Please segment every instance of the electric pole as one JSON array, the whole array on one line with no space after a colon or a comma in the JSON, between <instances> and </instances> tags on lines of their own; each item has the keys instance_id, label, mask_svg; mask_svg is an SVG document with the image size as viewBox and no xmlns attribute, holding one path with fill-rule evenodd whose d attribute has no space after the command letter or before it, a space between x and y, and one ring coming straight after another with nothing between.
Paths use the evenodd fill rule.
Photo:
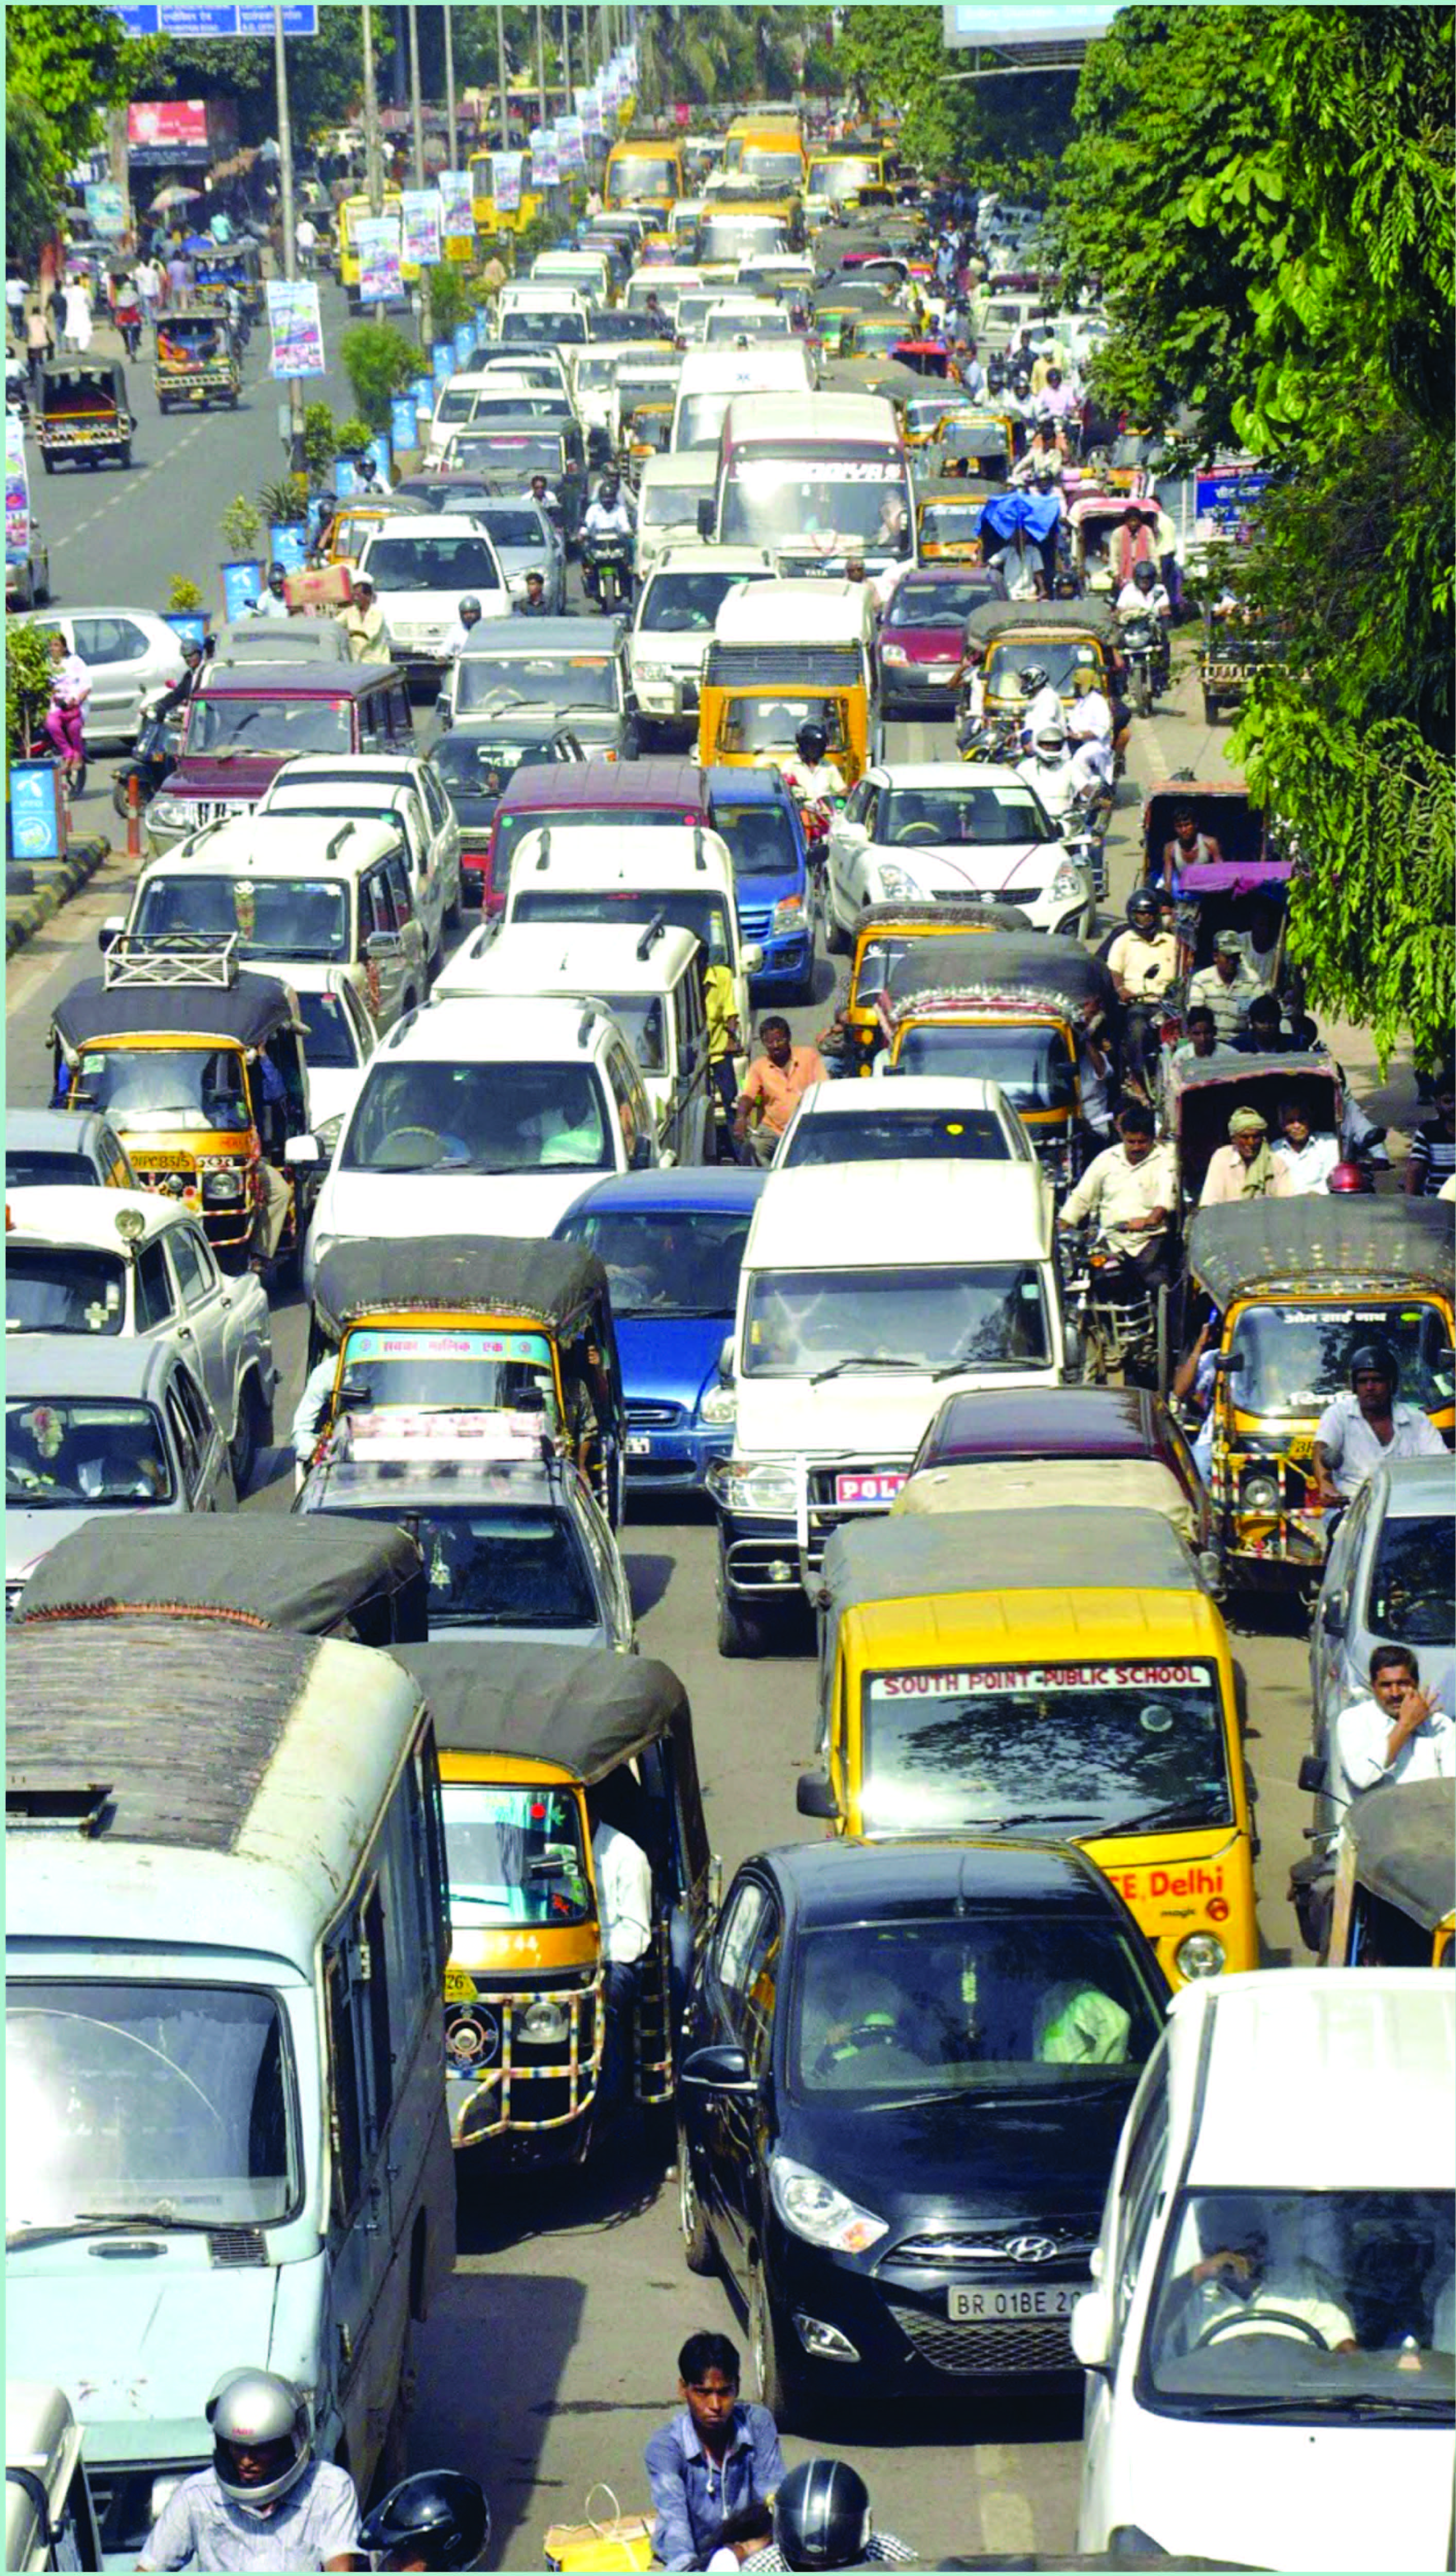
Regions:
<instances>
[{"instance_id":1,"label":"electric pole","mask_svg":"<svg viewBox=\"0 0 1456 2576\"><path fill-rule=\"evenodd\" d=\"M453 45L451 0L443 0L442 11L448 140L447 163L451 171L456 168L458 157L458 140Z\"/></svg>"},{"instance_id":2,"label":"electric pole","mask_svg":"<svg viewBox=\"0 0 1456 2576\"><path fill-rule=\"evenodd\" d=\"M377 218L383 210L383 181L379 108L372 28L372 9L366 0L361 16L362 44L363 105L366 160L366 189L371 217Z\"/></svg>"},{"instance_id":3,"label":"electric pole","mask_svg":"<svg viewBox=\"0 0 1456 2576\"><path fill-rule=\"evenodd\" d=\"M276 96L280 157L280 189L284 276L289 285L297 282L297 247L295 234L294 183L290 111L282 0L273 0ZM303 470L303 402L301 378L288 377L289 453L290 472L297 473Z\"/></svg>"},{"instance_id":4,"label":"electric pole","mask_svg":"<svg viewBox=\"0 0 1456 2576\"><path fill-rule=\"evenodd\" d=\"M536 0L535 12L539 114L539 122L543 127L547 124L549 114L546 72L545 37L545 15L541 0Z\"/></svg>"},{"instance_id":5,"label":"electric pole","mask_svg":"<svg viewBox=\"0 0 1456 2576\"><path fill-rule=\"evenodd\" d=\"M423 107L420 76L418 36L418 15L416 0L407 0L407 17L412 108L414 181L417 192L425 187L423 125ZM432 291L430 267L427 261L421 267L420 311L422 347L428 353L433 341Z\"/></svg>"},{"instance_id":6,"label":"electric pole","mask_svg":"<svg viewBox=\"0 0 1456 2576\"><path fill-rule=\"evenodd\" d=\"M504 6L497 0L496 15L500 127L500 146L503 151L509 150L510 144Z\"/></svg>"},{"instance_id":7,"label":"electric pole","mask_svg":"<svg viewBox=\"0 0 1456 2576\"><path fill-rule=\"evenodd\" d=\"M563 113L569 112L571 107L571 69L570 46L569 10L564 0L560 11L563 94Z\"/></svg>"}]
</instances>

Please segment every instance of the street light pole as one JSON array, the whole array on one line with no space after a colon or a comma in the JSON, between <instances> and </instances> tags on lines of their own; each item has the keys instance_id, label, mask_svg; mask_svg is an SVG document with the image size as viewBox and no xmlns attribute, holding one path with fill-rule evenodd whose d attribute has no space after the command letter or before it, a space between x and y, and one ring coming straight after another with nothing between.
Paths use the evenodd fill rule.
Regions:
<instances>
[{"instance_id":1,"label":"street light pole","mask_svg":"<svg viewBox=\"0 0 1456 2576\"><path fill-rule=\"evenodd\" d=\"M452 172L456 166L458 155L458 142L451 0L444 0L442 10L448 141L447 162Z\"/></svg>"},{"instance_id":2,"label":"street light pole","mask_svg":"<svg viewBox=\"0 0 1456 2576\"><path fill-rule=\"evenodd\" d=\"M536 0L535 13L539 111L539 122L543 127L547 124L549 113L546 74L545 39L545 15L541 0Z\"/></svg>"},{"instance_id":3,"label":"street light pole","mask_svg":"<svg viewBox=\"0 0 1456 2576\"><path fill-rule=\"evenodd\" d=\"M569 112L571 104L571 75L569 9L564 0L560 10L563 93L563 113Z\"/></svg>"},{"instance_id":4,"label":"street light pole","mask_svg":"<svg viewBox=\"0 0 1456 2576\"><path fill-rule=\"evenodd\" d=\"M509 150L510 146L504 6L497 0L496 15L500 128L500 146L503 152Z\"/></svg>"},{"instance_id":5,"label":"street light pole","mask_svg":"<svg viewBox=\"0 0 1456 2576\"><path fill-rule=\"evenodd\" d=\"M289 96L282 0L273 0L276 98L280 155L280 187L284 277L291 285L297 279L297 247L295 234L294 183ZM290 471L297 473L303 468L303 404L301 379L295 376L288 378L289 444Z\"/></svg>"},{"instance_id":6,"label":"street light pole","mask_svg":"<svg viewBox=\"0 0 1456 2576\"><path fill-rule=\"evenodd\" d=\"M415 0L408 0L407 15L412 112L414 184L417 191L423 191L425 184L423 128L423 107L420 76L418 34L418 12ZM432 290L429 263L423 263L421 269L420 313L422 346L428 353L433 340Z\"/></svg>"},{"instance_id":7,"label":"street light pole","mask_svg":"<svg viewBox=\"0 0 1456 2576\"><path fill-rule=\"evenodd\" d=\"M361 15L363 104L366 160L366 187L371 217L377 218L383 211L383 179L378 95L372 29L372 11L369 0L365 0Z\"/></svg>"}]
</instances>

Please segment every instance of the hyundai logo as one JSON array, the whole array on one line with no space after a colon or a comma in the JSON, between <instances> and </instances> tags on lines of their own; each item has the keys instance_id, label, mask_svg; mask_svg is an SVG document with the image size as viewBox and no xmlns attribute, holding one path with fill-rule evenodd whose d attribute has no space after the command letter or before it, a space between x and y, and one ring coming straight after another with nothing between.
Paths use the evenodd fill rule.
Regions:
<instances>
[{"instance_id":1,"label":"hyundai logo","mask_svg":"<svg viewBox=\"0 0 1456 2576\"><path fill-rule=\"evenodd\" d=\"M1061 2249L1055 2239L1045 2236L1021 2235L1006 2241L1004 2253L1014 2262L1029 2264L1040 2264L1056 2258Z\"/></svg>"}]
</instances>

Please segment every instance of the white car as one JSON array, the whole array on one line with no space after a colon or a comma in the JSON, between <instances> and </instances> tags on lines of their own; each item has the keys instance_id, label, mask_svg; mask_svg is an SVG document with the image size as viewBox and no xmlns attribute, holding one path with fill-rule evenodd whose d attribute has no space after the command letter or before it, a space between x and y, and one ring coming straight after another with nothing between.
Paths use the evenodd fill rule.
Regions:
<instances>
[{"instance_id":1,"label":"white car","mask_svg":"<svg viewBox=\"0 0 1456 2576\"><path fill-rule=\"evenodd\" d=\"M639 715L639 732L645 746L657 728L690 723L696 734L702 668L722 603L741 582L773 578L776 566L766 550L750 547L708 547L691 544L668 549L659 559L639 595L628 642L628 663Z\"/></svg>"},{"instance_id":2,"label":"white car","mask_svg":"<svg viewBox=\"0 0 1456 2576\"><path fill-rule=\"evenodd\" d=\"M198 1214L174 1199L150 1192L60 1186L17 1190L7 1199L6 1326L8 1340L35 1334L75 1335L83 1339L140 1338L173 1348L197 1371L228 1444L230 1466L241 1494L261 1449L271 1443L273 1399L277 1383L268 1300L260 1278L248 1272L223 1277Z\"/></svg>"},{"instance_id":3,"label":"white car","mask_svg":"<svg viewBox=\"0 0 1456 2576\"><path fill-rule=\"evenodd\" d=\"M60 631L88 668L93 686L85 708L85 736L88 746L106 743L131 744L138 732L145 700L181 679L184 669L180 635L159 614L131 607L100 606L50 611L34 622Z\"/></svg>"},{"instance_id":4,"label":"white car","mask_svg":"<svg viewBox=\"0 0 1456 2576\"><path fill-rule=\"evenodd\" d=\"M471 516L438 514L422 517L386 518L370 531L361 549L357 571L370 575L386 625L392 658L414 678L442 677L448 662L446 640L458 622L460 599L471 593L479 600L483 622L508 617L512 604L498 557L486 532Z\"/></svg>"},{"instance_id":5,"label":"white car","mask_svg":"<svg viewBox=\"0 0 1456 2576\"><path fill-rule=\"evenodd\" d=\"M1037 1166L1037 1158L1022 1121L1008 1103L1000 1084L970 1077L896 1076L890 1085L847 1080L818 1083L801 1095L773 1157L773 1170L810 1164L952 1161L975 1165L998 1161Z\"/></svg>"},{"instance_id":6,"label":"white car","mask_svg":"<svg viewBox=\"0 0 1456 2576\"><path fill-rule=\"evenodd\" d=\"M431 960L440 956L445 928L458 924L461 905L461 862L459 821L430 762L402 754L298 755L277 772L256 809L258 816L285 814L346 819L366 815L397 823L409 848L411 883Z\"/></svg>"},{"instance_id":7,"label":"white car","mask_svg":"<svg viewBox=\"0 0 1456 2576\"><path fill-rule=\"evenodd\" d=\"M1087 936L1094 920L1094 893L1087 867L1065 844L1037 796L1015 768L941 762L868 769L831 825L827 843L826 930L831 948L849 945L862 910L878 902L929 900L952 894L1015 904L1038 930Z\"/></svg>"},{"instance_id":8,"label":"white car","mask_svg":"<svg viewBox=\"0 0 1456 2576\"><path fill-rule=\"evenodd\" d=\"M1371 1967L1261 1970L1182 1987L1127 2113L1091 2266L1094 2285L1072 2308L1072 2349L1087 2372L1077 2552L1291 2570L1434 2569L1448 2564L1456 2451L1453 2429L1453 2086L1456 2082L1456 1997L1449 1974Z\"/></svg>"},{"instance_id":9,"label":"white car","mask_svg":"<svg viewBox=\"0 0 1456 2576\"><path fill-rule=\"evenodd\" d=\"M334 966L312 961L289 965L289 979L305 1027L304 1052L308 1070L309 1103L314 1132L331 1152L343 1121L357 1097L377 1042L377 1028L347 973Z\"/></svg>"}]
</instances>

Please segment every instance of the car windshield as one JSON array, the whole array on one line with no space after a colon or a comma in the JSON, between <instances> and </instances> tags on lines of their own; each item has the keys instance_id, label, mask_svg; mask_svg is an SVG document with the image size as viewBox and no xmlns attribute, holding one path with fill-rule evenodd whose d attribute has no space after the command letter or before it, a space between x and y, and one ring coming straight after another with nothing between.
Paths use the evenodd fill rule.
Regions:
<instances>
[{"instance_id":1,"label":"car windshield","mask_svg":"<svg viewBox=\"0 0 1456 2576\"><path fill-rule=\"evenodd\" d=\"M541 516L533 509L512 509L492 505L480 507L478 515L483 519L493 542L498 546L513 550L542 551L547 546L547 530Z\"/></svg>"},{"instance_id":2,"label":"car windshield","mask_svg":"<svg viewBox=\"0 0 1456 2576\"><path fill-rule=\"evenodd\" d=\"M716 217L706 213L701 221L696 248L698 262L702 265L732 263L736 265L744 259L769 257L788 252L791 246L782 221L776 217Z\"/></svg>"},{"instance_id":3,"label":"car windshield","mask_svg":"<svg viewBox=\"0 0 1456 2576\"><path fill-rule=\"evenodd\" d=\"M1374 1568L1371 1575L1365 1625L1375 1636L1402 1645L1451 1647L1456 1640L1456 1588L1453 1584L1453 1531L1450 1513L1443 1517L1387 1518L1382 1528Z\"/></svg>"},{"instance_id":4,"label":"car windshield","mask_svg":"<svg viewBox=\"0 0 1456 2576\"><path fill-rule=\"evenodd\" d=\"M547 653L510 655L466 652L457 665L456 711L463 713L484 707L499 693L527 703L554 707L615 711L620 703L618 666L614 655Z\"/></svg>"},{"instance_id":5,"label":"car windshield","mask_svg":"<svg viewBox=\"0 0 1456 2576\"><path fill-rule=\"evenodd\" d=\"M1387 2174L1377 2188L1355 2192L1185 2189L1179 2196L1167 2226L1142 2357L1139 2400L1207 2421L1225 2412L1242 2420L1357 2420L1450 2422L1453 2388L1453 2196L1450 2191L1409 2189Z\"/></svg>"},{"instance_id":6,"label":"car windshield","mask_svg":"<svg viewBox=\"0 0 1456 2576\"><path fill-rule=\"evenodd\" d=\"M963 1077L996 1081L1002 1086L1010 1106L1019 1112L1069 1109L1074 1100L1074 1071L1061 1030L1034 1025L977 1025L931 1020L906 1026L895 1059L903 1073Z\"/></svg>"},{"instance_id":7,"label":"car windshield","mask_svg":"<svg viewBox=\"0 0 1456 2576\"><path fill-rule=\"evenodd\" d=\"M71 1098L73 1105L106 1112L122 1127L133 1133L170 1129L240 1132L252 1125L240 1050L199 1046L180 1049L88 1049L82 1054Z\"/></svg>"},{"instance_id":8,"label":"car windshield","mask_svg":"<svg viewBox=\"0 0 1456 2576\"><path fill-rule=\"evenodd\" d=\"M451 728L431 751L430 758L458 815L464 818L483 805L493 807L519 766L551 765L554 758L552 744L546 739L505 738L493 732L484 737L462 728Z\"/></svg>"},{"instance_id":9,"label":"car windshield","mask_svg":"<svg viewBox=\"0 0 1456 2576\"><path fill-rule=\"evenodd\" d=\"M458 1172L490 1173L613 1169L612 1132L599 1079L590 1066L578 1063L386 1063L375 1060L341 1148L342 1168L399 1174Z\"/></svg>"},{"instance_id":10,"label":"car windshield","mask_svg":"<svg viewBox=\"0 0 1456 2576\"><path fill-rule=\"evenodd\" d=\"M875 1109L862 1116L802 1116L796 1120L781 1160L783 1166L916 1159L1011 1160L1011 1151L1001 1122L989 1109L969 1108L945 1111L918 1108L895 1111Z\"/></svg>"},{"instance_id":11,"label":"car windshield","mask_svg":"<svg viewBox=\"0 0 1456 2576\"><path fill-rule=\"evenodd\" d=\"M1031 1263L971 1263L900 1270L882 1269L760 1272L752 1277L744 1324L743 1374L756 1377L800 1377L888 1365L926 1373L1037 1368L1047 1364L1048 1329L1041 1275Z\"/></svg>"},{"instance_id":12,"label":"car windshield","mask_svg":"<svg viewBox=\"0 0 1456 2576\"><path fill-rule=\"evenodd\" d=\"M36 1187L57 1186L99 1186L101 1177L93 1162L84 1155L47 1151L15 1150L5 1157L5 1183L7 1192Z\"/></svg>"},{"instance_id":13,"label":"car windshield","mask_svg":"<svg viewBox=\"0 0 1456 2576\"><path fill-rule=\"evenodd\" d=\"M172 1472L157 1412L145 1403L26 1396L6 1403L6 1496L14 1508L29 1510L149 1506L172 1500Z\"/></svg>"},{"instance_id":14,"label":"car windshield","mask_svg":"<svg viewBox=\"0 0 1456 2576\"><path fill-rule=\"evenodd\" d=\"M834 698L780 698L764 695L732 695L724 707L718 743L724 752L793 751L800 728L811 719L824 729L830 759L846 746L842 704Z\"/></svg>"},{"instance_id":15,"label":"car windshield","mask_svg":"<svg viewBox=\"0 0 1456 2576\"><path fill-rule=\"evenodd\" d=\"M273 2224L288 2216L300 2192L294 2080L284 2017L272 1995L206 1983L102 1982L79 1978L66 1984L16 1979L8 1987L6 2033L6 2240L13 2245L27 2231L116 2218L205 2227Z\"/></svg>"},{"instance_id":16,"label":"car windshield","mask_svg":"<svg viewBox=\"0 0 1456 2576\"><path fill-rule=\"evenodd\" d=\"M611 885L599 891L523 888L513 904L511 918L520 921L646 923L661 918L670 926L689 930L705 948L708 963L731 964L725 908L721 896L677 888L637 891Z\"/></svg>"},{"instance_id":17,"label":"car windshield","mask_svg":"<svg viewBox=\"0 0 1456 2576\"><path fill-rule=\"evenodd\" d=\"M5 1263L6 1323L8 1333L56 1332L105 1336L121 1334L126 1315L126 1262L122 1254L75 1247L28 1245L13 1238L7 1243Z\"/></svg>"},{"instance_id":18,"label":"car windshield","mask_svg":"<svg viewBox=\"0 0 1456 2576\"><path fill-rule=\"evenodd\" d=\"M670 570L653 575L643 599L638 620L639 628L661 632L711 635L724 599L741 587L745 576L720 572Z\"/></svg>"},{"instance_id":19,"label":"car windshield","mask_svg":"<svg viewBox=\"0 0 1456 2576\"><path fill-rule=\"evenodd\" d=\"M330 879L202 875L155 873L143 880L132 927L135 932L165 941L179 934L232 935L238 957L330 961L349 955L349 907L347 886Z\"/></svg>"},{"instance_id":20,"label":"car windshield","mask_svg":"<svg viewBox=\"0 0 1456 2576\"><path fill-rule=\"evenodd\" d=\"M766 341L788 337L789 319L787 313L780 310L769 314L738 312L709 314L703 334L704 345L711 347L760 344Z\"/></svg>"},{"instance_id":21,"label":"car windshield","mask_svg":"<svg viewBox=\"0 0 1456 2576\"><path fill-rule=\"evenodd\" d=\"M504 433L482 428L458 431L451 440L451 468L472 470L518 481L523 491L533 473L543 473L552 489L559 483L563 469L563 444L560 434L548 431Z\"/></svg>"},{"instance_id":22,"label":"car windshield","mask_svg":"<svg viewBox=\"0 0 1456 2576\"><path fill-rule=\"evenodd\" d=\"M1241 1414L1307 1414L1323 1410L1337 1393L1349 1388L1351 1355L1364 1343L1385 1340L1398 1358L1400 1400L1432 1411L1451 1404L1456 1381L1451 1344L1438 1308L1413 1298L1399 1305L1257 1305L1244 1308L1237 1316L1229 1348L1234 1365L1229 1378L1231 1397Z\"/></svg>"},{"instance_id":23,"label":"car windshield","mask_svg":"<svg viewBox=\"0 0 1456 2576\"><path fill-rule=\"evenodd\" d=\"M499 569L490 543L482 535L446 536L423 534L417 537L390 536L374 540L367 553L367 569L379 594L425 590L461 593L473 589L499 589Z\"/></svg>"},{"instance_id":24,"label":"car windshield","mask_svg":"<svg viewBox=\"0 0 1456 2576\"><path fill-rule=\"evenodd\" d=\"M470 418L476 397L474 390L466 386L447 386L441 391L434 417L438 424L454 424L466 421Z\"/></svg>"},{"instance_id":25,"label":"car windshield","mask_svg":"<svg viewBox=\"0 0 1456 2576\"><path fill-rule=\"evenodd\" d=\"M309 1069L339 1069L356 1067L360 1060L359 1042L345 1006L337 994L329 991L298 994L299 1013L305 1028L304 1050Z\"/></svg>"},{"instance_id":26,"label":"car windshield","mask_svg":"<svg viewBox=\"0 0 1456 2576\"><path fill-rule=\"evenodd\" d=\"M1018 644L993 643L988 655L986 686L991 693L1006 696L1026 695L1021 676L1027 669L1040 666L1047 672L1049 685L1068 698L1072 692L1072 675L1076 669L1085 667L1101 671L1097 647L1088 641L1066 641L1044 638L1034 643Z\"/></svg>"},{"instance_id":27,"label":"car windshield","mask_svg":"<svg viewBox=\"0 0 1456 2576\"><path fill-rule=\"evenodd\" d=\"M978 606L985 604L990 592L987 581L917 582L912 579L901 583L893 595L885 621L888 627L947 629L959 633L967 616Z\"/></svg>"},{"instance_id":28,"label":"car windshield","mask_svg":"<svg viewBox=\"0 0 1456 2576\"><path fill-rule=\"evenodd\" d=\"M351 752L352 748L352 702L349 698L222 695L205 692L190 702L183 745L183 760L232 756L287 758L299 753Z\"/></svg>"},{"instance_id":29,"label":"car windshield","mask_svg":"<svg viewBox=\"0 0 1456 2576\"><path fill-rule=\"evenodd\" d=\"M778 801L757 801L739 805L725 805L714 798L713 825L728 845L736 878L775 877L797 873L800 864L793 820L787 805Z\"/></svg>"},{"instance_id":30,"label":"car windshield","mask_svg":"<svg viewBox=\"0 0 1456 2576\"><path fill-rule=\"evenodd\" d=\"M504 313L499 324L501 341L551 346L583 342L587 339L586 318L578 311L567 308L542 310L514 308Z\"/></svg>"},{"instance_id":31,"label":"car windshield","mask_svg":"<svg viewBox=\"0 0 1456 2576\"><path fill-rule=\"evenodd\" d=\"M607 173L606 196L609 203L628 205L639 199L650 196L675 197L679 190L679 169L675 160L634 154L613 164Z\"/></svg>"},{"instance_id":32,"label":"car windshield","mask_svg":"<svg viewBox=\"0 0 1456 2576\"><path fill-rule=\"evenodd\" d=\"M895 847L933 846L939 844L1001 848L1050 840L1053 830L1038 799L1028 787L984 787L956 782L945 786L892 788L883 793L871 837L877 844Z\"/></svg>"},{"instance_id":33,"label":"car windshield","mask_svg":"<svg viewBox=\"0 0 1456 2576\"><path fill-rule=\"evenodd\" d=\"M573 1790L445 1782L442 1793L450 1916L454 1930L488 1930L508 1925L555 1926L592 1921L595 1911L584 1858L584 1833L578 1796Z\"/></svg>"},{"instance_id":34,"label":"car windshield","mask_svg":"<svg viewBox=\"0 0 1456 2576\"><path fill-rule=\"evenodd\" d=\"M939 1832L1015 1821L1018 1834L1058 1838L1233 1823L1219 1682L1213 1665L1151 1661L1142 1666L1084 1664L1058 1668L938 1668L874 1672L863 1679L864 1755L863 1812L867 1831ZM987 1546L994 1545L994 1523L987 1519Z\"/></svg>"},{"instance_id":35,"label":"car windshield","mask_svg":"<svg viewBox=\"0 0 1456 2576\"><path fill-rule=\"evenodd\" d=\"M540 1333L435 1326L427 1322L417 1326L351 1327L343 1349L343 1377L347 1408L362 1411L407 1408L459 1412L544 1409L546 1429L557 1429L556 1381L550 1342Z\"/></svg>"},{"instance_id":36,"label":"car windshield","mask_svg":"<svg viewBox=\"0 0 1456 2576\"><path fill-rule=\"evenodd\" d=\"M904 556L911 551L908 481L901 452L846 459L826 449L817 458L748 454L735 459L723 492L721 538L724 543L804 546L829 553L853 539L877 555Z\"/></svg>"},{"instance_id":37,"label":"car windshield","mask_svg":"<svg viewBox=\"0 0 1456 2576\"><path fill-rule=\"evenodd\" d=\"M838 202L873 184L878 176L877 166L870 160L844 157L811 164L808 174L806 193L809 199L827 199L831 202Z\"/></svg>"},{"instance_id":38,"label":"car windshield","mask_svg":"<svg viewBox=\"0 0 1456 2576\"><path fill-rule=\"evenodd\" d=\"M796 2094L844 2093L874 2096L876 2101L983 2093L1066 2091L1103 2078L1106 2067L1124 2069L1127 2091L1159 2034L1159 2008L1125 1931L1059 1908L1055 1913L989 1914L853 1925L806 1933L802 1943L790 2025L790 2086Z\"/></svg>"},{"instance_id":39,"label":"car windshield","mask_svg":"<svg viewBox=\"0 0 1456 2576\"><path fill-rule=\"evenodd\" d=\"M655 1319L686 1315L730 1318L735 1308L739 1274L751 1213L662 1208L642 1215L626 1211L576 1214L561 1226L562 1235L591 1249L602 1261L609 1275L613 1311L618 1317L640 1315Z\"/></svg>"},{"instance_id":40,"label":"car windshield","mask_svg":"<svg viewBox=\"0 0 1456 2576\"><path fill-rule=\"evenodd\" d=\"M665 482L644 482L639 494L638 527L695 526L699 500L708 497L708 487L697 483L681 484Z\"/></svg>"}]
</instances>

